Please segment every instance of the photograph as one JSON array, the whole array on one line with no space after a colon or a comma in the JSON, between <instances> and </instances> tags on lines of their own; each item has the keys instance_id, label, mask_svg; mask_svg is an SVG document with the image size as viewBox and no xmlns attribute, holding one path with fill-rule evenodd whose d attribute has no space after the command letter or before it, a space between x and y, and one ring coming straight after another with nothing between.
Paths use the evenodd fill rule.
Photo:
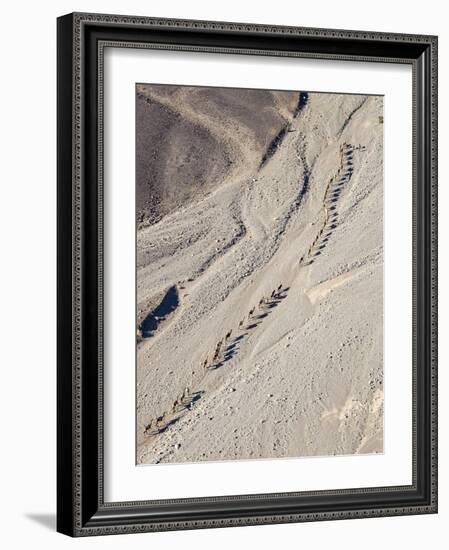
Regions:
<instances>
[{"instance_id":1,"label":"photograph","mask_svg":"<svg viewBox=\"0 0 449 550\"><path fill-rule=\"evenodd\" d=\"M321 541L324 523L346 525L346 519L364 519L359 536L340 535L340 540L371 541L378 549L383 519L402 526L406 546L422 539L404 525L408 516L438 515L438 87L438 24L422 9L414 27L394 5L372 14L329 6L329 18L308 19L309 6L283 11L278 7L223 19L222 7L210 3L194 15L185 4L168 15L69 12L57 18L56 125L57 394L56 427L57 532L73 537L121 535L198 530L299 523L294 540ZM424 521L426 538L433 520L411 518L412 526ZM374 536L365 536L373 518L377 518ZM43 209L33 200L32 222ZM41 265L41 246L35 247L35 265ZM23 167L23 146L13 171ZM391 539L391 529L385 529L381 543ZM328 547L337 539L329 530Z\"/></svg>"},{"instance_id":2,"label":"photograph","mask_svg":"<svg viewBox=\"0 0 449 550\"><path fill-rule=\"evenodd\" d=\"M384 159L384 96L302 90L251 89L161 84L138 82L135 87L136 343L136 465L380 454L384 453Z\"/></svg>"}]
</instances>

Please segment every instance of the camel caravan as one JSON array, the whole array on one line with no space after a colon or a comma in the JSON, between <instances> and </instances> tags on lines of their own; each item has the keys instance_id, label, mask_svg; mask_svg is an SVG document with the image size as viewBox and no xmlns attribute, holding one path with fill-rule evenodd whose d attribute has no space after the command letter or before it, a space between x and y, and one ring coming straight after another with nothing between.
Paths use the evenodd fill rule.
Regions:
<instances>
[{"instance_id":1,"label":"camel caravan","mask_svg":"<svg viewBox=\"0 0 449 550\"><path fill-rule=\"evenodd\" d=\"M320 255L326 246L333 232L337 226L338 215L337 208L337 203L341 193L352 177L353 169L353 150L366 151L366 146L359 145L355 147L345 142L340 147L340 164L336 176L330 178L325 190L322 209L324 213L323 223L313 242L312 242L307 251L299 260L299 265L311 265L316 257Z\"/></svg>"},{"instance_id":2,"label":"camel caravan","mask_svg":"<svg viewBox=\"0 0 449 550\"><path fill-rule=\"evenodd\" d=\"M268 297L263 296L259 301L257 305L251 308L246 316L239 321L238 328L239 331L246 331L256 327L259 323L268 313L271 308L278 304L281 299L285 297L283 294L286 290L281 283L277 289L273 290ZM207 355L202 364L202 370L214 370L233 357L236 351L237 344L246 334L236 336L231 340L233 333L231 328L225 335L216 345L210 361Z\"/></svg>"},{"instance_id":3,"label":"camel caravan","mask_svg":"<svg viewBox=\"0 0 449 550\"><path fill-rule=\"evenodd\" d=\"M169 412L165 412L161 415L152 420L145 426L144 431L146 435L157 435L165 431L169 425L173 423L175 419L174 419L173 415L191 408L194 401L194 397L187 386L180 395L173 401L172 406Z\"/></svg>"},{"instance_id":4,"label":"camel caravan","mask_svg":"<svg viewBox=\"0 0 449 550\"><path fill-rule=\"evenodd\" d=\"M240 332L244 331L243 333L232 338L233 330L231 329L227 331L223 338L218 341L211 356L206 356L201 365L203 371L215 370L231 359L237 350L237 344L247 335L246 331L256 327L269 312L273 308L277 306L286 296L288 289L281 284L268 296L264 296L259 300L258 304L250 309L248 313L239 323ZM144 433L149 436L155 436L162 433L171 425L179 419L182 414L193 408L195 402L200 396L201 392L191 392L188 386L174 400L169 411L151 420L144 428Z\"/></svg>"}]
</instances>

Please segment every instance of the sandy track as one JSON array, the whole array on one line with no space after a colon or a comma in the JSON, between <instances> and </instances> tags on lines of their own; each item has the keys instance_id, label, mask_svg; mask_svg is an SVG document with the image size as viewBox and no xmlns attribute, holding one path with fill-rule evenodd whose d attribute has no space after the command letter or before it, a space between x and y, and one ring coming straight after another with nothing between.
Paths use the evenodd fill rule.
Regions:
<instances>
[{"instance_id":1,"label":"sandy track","mask_svg":"<svg viewBox=\"0 0 449 550\"><path fill-rule=\"evenodd\" d=\"M310 95L306 106L292 122L280 145L259 172L234 178L199 201L173 213L138 233L138 296L141 307L175 284L179 294L179 304L138 347L137 430L139 463L172 462L298 456L382 451L382 233L377 222L382 216L382 127L378 122L383 103L376 97Z\"/></svg>"}]
</instances>

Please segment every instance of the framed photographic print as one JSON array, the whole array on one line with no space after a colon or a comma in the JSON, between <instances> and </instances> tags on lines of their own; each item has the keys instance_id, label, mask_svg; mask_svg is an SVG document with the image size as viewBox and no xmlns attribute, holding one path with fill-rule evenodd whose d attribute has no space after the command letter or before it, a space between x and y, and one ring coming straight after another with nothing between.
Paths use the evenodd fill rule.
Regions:
<instances>
[{"instance_id":1,"label":"framed photographic print","mask_svg":"<svg viewBox=\"0 0 449 550\"><path fill-rule=\"evenodd\" d=\"M58 18L58 531L78 536L428 513L437 512L437 37L76 13Z\"/></svg>"}]
</instances>

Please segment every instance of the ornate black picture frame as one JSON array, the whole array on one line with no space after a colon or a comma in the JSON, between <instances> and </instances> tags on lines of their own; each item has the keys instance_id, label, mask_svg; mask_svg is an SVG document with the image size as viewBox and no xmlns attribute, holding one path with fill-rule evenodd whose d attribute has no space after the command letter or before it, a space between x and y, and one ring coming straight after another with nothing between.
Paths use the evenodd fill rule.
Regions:
<instances>
[{"instance_id":1,"label":"ornate black picture frame","mask_svg":"<svg viewBox=\"0 0 449 550\"><path fill-rule=\"evenodd\" d=\"M431 36L193 21L76 13L58 19L58 377L58 463L57 530L68 535L79 536L353 518L429 513L437 512L437 37ZM102 340L103 284L102 105L104 44L112 44L122 47L143 47L238 54L305 57L309 58L410 64L413 71L413 194L413 428L413 483L409 486L379 487L358 489L198 498L183 498L161 501L150 500L135 502L103 502L103 369Z\"/></svg>"}]
</instances>

